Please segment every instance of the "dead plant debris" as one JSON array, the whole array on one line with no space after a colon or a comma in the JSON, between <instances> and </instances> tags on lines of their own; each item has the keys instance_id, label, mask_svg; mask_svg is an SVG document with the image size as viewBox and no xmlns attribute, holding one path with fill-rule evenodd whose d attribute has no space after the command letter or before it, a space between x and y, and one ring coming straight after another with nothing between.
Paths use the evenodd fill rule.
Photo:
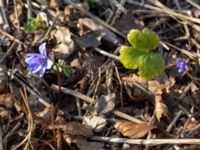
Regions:
<instances>
[{"instance_id":1,"label":"dead plant debris","mask_svg":"<svg viewBox=\"0 0 200 150\"><path fill-rule=\"evenodd\" d=\"M142 149L157 150L199 149L200 141L200 110L200 4L198 0L175 1L147 0L79 0L75 1L67 0L41 0L15 0L11 1L1 0L0 5L0 134L0 149L15 150L19 149L32 150L38 149L45 150L51 149L62 150L82 150L119 149L126 150L131 149L138 150ZM125 69L119 61L119 50L122 45L130 46L125 36L133 29L141 30L145 28L152 30L160 37L160 46L152 51L163 56L166 65L163 75L147 81L140 77L136 70ZM59 68L53 67L55 63Z\"/></svg>"}]
</instances>

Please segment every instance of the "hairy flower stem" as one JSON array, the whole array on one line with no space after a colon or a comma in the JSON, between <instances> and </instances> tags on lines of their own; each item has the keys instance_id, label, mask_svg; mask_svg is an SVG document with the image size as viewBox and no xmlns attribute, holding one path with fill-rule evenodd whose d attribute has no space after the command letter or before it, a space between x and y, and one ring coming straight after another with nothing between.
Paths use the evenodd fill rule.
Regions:
<instances>
[{"instance_id":1,"label":"hairy flower stem","mask_svg":"<svg viewBox=\"0 0 200 150\"><path fill-rule=\"evenodd\" d=\"M60 103L61 97L61 91L60 78L60 73L61 72L57 71L57 82L59 89L59 93L58 100Z\"/></svg>"}]
</instances>

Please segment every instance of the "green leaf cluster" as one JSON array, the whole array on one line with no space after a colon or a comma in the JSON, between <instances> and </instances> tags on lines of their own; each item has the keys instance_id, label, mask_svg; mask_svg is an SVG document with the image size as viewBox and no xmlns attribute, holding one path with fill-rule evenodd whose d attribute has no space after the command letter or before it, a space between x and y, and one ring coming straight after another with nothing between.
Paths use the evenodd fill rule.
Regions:
<instances>
[{"instance_id":1,"label":"green leaf cluster","mask_svg":"<svg viewBox=\"0 0 200 150\"><path fill-rule=\"evenodd\" d=\"M128 40L131 45L132 46L122 46L120 50L120 54L119 59L121 61L125 68L130 69L139 69L138 73L139 75L147 80L149 80L155 77L159 76L163 73L165 66L165 62L162 56L158 53L156 53L152 52L152 50L158 47L160 40L157 34L154 32L146 28L145 27L142 31L138 30L131 30L127 37Z\"/></svg>"},{"instance_id":2,"label":"green leaf cluster","mask_svg":"<svg viewBox=\"0 0 200 150\"><path fill-rule=\"evenodd\" d=\"M24 25L25 30L29 33L33 33L35 31L39 29L46 29L47 27L46 28L46 23L44 21L40 21L42 20L38 18L40 17L35 17L37 18L32 18L28 19L28 20Z\"/></svg>"},{"instance_id":3,"label":"green leaf cluster","mask_svg":"<svg viewBox=\"0 0 200 150\"><path fill-rule=\"evenodd\" d=\"M65 61L61 59L60 58L56 64L55 63L54 69L59 72L63 72L66 77L69 77L71 72L69 67L67 66Z\"/></svg>"}]
</instances>

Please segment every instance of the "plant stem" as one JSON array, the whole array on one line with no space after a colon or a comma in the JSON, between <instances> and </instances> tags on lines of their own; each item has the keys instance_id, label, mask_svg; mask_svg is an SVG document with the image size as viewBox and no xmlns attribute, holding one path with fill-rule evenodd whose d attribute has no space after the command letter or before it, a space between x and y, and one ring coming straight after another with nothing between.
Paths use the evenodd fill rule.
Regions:
<instances>
[{"instance_id":1,"label":"plant stem","mask_svg":"<svg viewBox=\"0 0 200 150\"><path fill-rule=\"evenodd\" d=\"M58 91L59 95L58 98L59 103L61 99L61 91L60 78L60 72L58 70L57 75L57 83L59 88Z\"/></svg>"}]
</instances>

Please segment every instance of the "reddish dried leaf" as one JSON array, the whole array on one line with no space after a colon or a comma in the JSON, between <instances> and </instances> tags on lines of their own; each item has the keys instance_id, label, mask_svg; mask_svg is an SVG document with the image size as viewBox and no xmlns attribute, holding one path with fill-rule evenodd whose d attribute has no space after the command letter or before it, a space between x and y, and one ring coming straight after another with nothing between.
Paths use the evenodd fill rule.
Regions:
<instances>
[{"instance_id":1,"label":"reddish dried leaf","mask_svg":"<svg viewBox=\"0 0 200 150\"><path fill-rule=\"evenodd\" d=\"M17 0L16 3L18 15L18 17L22 15L23 11L23 4L22 0Z\"/></svg>"},{"instance_id":2,"label":"reddish dried leaf","mask_svg":"<svg viewBox=\"0 0 200 150\"><path fill-rule=\"evenodd\" d=\"M191 130L197 126L198 124L199 123L191 122L187 125L187 130Z\"/></svg>"},{"instance_id":3,"label":"reddish dried leaf","mask_svg":"<svg viewBox=\"0 0 200 150\"><path fill-rule=\"evenodd\" d=\"M151 130L156 128L155 126L143 124L138 124L130 122L117 121L114 126L115 127L117 131L121 132L124 135L122 136L126 136L132 138L140 138L144 137L147 133L151 131Z\"/></svg>"}]
</instances>

